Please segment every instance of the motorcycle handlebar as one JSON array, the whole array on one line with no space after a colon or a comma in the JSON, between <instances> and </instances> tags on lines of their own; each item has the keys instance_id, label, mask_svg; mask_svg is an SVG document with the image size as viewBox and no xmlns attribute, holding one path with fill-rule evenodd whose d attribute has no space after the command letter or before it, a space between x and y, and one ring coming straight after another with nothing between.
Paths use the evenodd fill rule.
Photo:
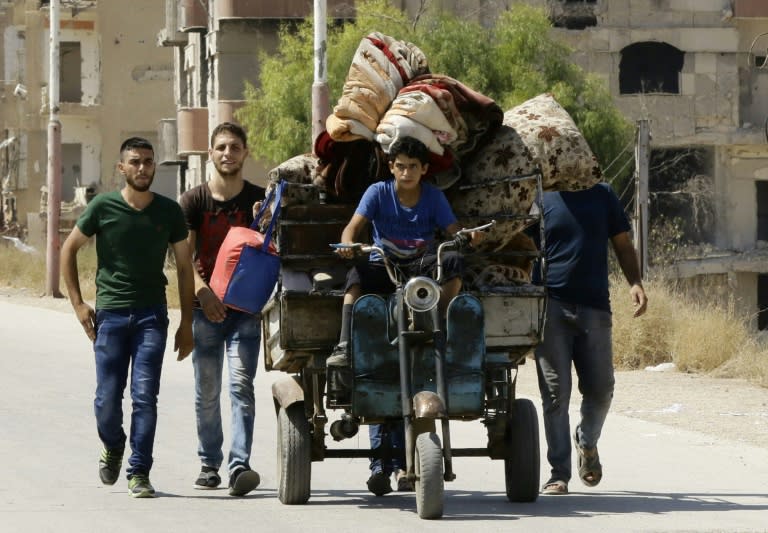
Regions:
<instances>
[{"instance_id":1,"label":"motorcycle handlebar","mask_svg":"<svg viewBox=\"0 0 768 533\"><path fill-rule=\"evenodd\" d=\"M496 223L495 219L490 222L473 228L463 228L457 232L452 239L442 242L439 246L437 252L437 281L439 282L442 275L442 256L444 248L449 247L453 247L460 249L466 247L470 240L470 234L479 231L483 231L493 227ZM383 249L374 245L369 245L361 243L333 243L329 246L335 250L348 249L352 249L363 254L369 254L374 251L379 253L382 258L391 281L397 286L400 284L394 272L390 261Z\"/></svg>"}]
</instances>

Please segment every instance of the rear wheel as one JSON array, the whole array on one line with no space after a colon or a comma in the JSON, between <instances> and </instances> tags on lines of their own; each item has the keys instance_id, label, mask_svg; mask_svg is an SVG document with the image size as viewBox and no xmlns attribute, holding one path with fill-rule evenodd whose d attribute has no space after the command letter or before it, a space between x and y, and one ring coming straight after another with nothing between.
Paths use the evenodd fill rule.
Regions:
<instances>
[{"instance_id":1,"label":"rear wheel","mask_svg":"<svg viewBox=\"0 0 768 533\"><path fill-rule=\"evenodd\" d=\"M514 399L513 408L509 418L505 438L506 456L505 461L505 478L507 498L511 502L532 502L537 499L539 492L540 460L538 418L534 404L529 399Z\"/></svg>"},{"instance_id":2,"label":"rear wheel","mask_svg":"<svg viewBox=\"0 0 768 533\"><path fill-rule=\"evenodd\" d=\"M311 442L310 427L305 415L303 402L297 402L286 408L280 408L278 413L277 428L277 474L278 496L281 503L289 505L304 504L309 500L311 479Z\"/></svg>"},{"instance_id":3,"label":"rear wheel","mask_svg":"<svg viewBox=\"0 0 768 533\"><path fill-rule=\"evenodd\" d=\"M443 501L444 489L442 449L439 438L435 432L419 434L416 441L414 464L416 476L415 486L417 510L419 517L425 519L433 519L442 517L443 511Z\"/></svg>"}]
</instances>

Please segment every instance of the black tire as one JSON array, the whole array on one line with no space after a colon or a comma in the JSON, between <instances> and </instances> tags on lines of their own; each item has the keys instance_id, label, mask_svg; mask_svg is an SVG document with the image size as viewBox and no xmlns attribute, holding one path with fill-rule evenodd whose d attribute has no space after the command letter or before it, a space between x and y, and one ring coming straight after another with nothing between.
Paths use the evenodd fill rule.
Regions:
<instances>
[{"instance_id":1,"label":"black tire","mask_svg":"<svg viewBox=\"0 0 768 533\"><path fill-rule=\"evenodd\" d=\"M444 477L442 449L439 438L435 432L419 434L416 441L414 462L416 477L415 486L417 513L421 519L432 519L441 518L443 513Z\"/></svg>"},{"instance_id":2,"label":"black tire","mask_svg":"<svg viewBox=\"0 0 768 533\"><path fill-rule=\"evenodd\" d=\"M286 408L280 408L278 413L277 428L277 483L279 500L285 505L297 505L304 504L310 499L311 471L311 439L309 423L304 413L304 402L297 402Z\"/></svg>"},{"instance_id":3,"label":"black tire","mask_svg":"<svg viewBox=\"0 0 768 533\"><path fill-rule=\"evenodd\" d=\"M507 498L511 502L535 502L539 494L540 472L540 456L538 418L534 404L529 399L514 399L513 408L508 420L508 425L505 437L506 452L505 465L505 478Z\"/></svg>"}]
</instances>

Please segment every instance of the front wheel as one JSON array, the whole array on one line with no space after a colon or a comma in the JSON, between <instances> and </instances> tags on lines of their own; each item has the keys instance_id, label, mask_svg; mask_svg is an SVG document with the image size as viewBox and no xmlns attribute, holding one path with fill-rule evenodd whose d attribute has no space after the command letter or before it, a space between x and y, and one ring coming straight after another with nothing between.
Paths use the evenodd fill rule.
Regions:
<instances>
[{"instance_id":1,"label":"front wheel","mask_svg":"<svg viewBox=\"0 0 768 533\"><path fill-rule=\"evenodd\" d=\"M537 499L539 491L540 461L538 420L535 406L529 399L514 399L513 408L508 420L508 424L505 436L506 457L505 461L505 478L507 498L511 502L532 502Z\"/></svg>"},{"instance_id":2,"label":"front wheel","mask_svg":"<svg viewBox=\"0 0 768 533\"><path fill-rule=\"evenodd\" d=\"M285 408L281 407L278 412L277 429L277 480L279 500L284 504L291 505L304 504L309 500L311 479L311 442L310 427L304 412L304 402L297 402Z\"/></svg>"},{"instance_id":3,"label":"front wheel","mask_svg":"<svg viewBox=\"0 0 768 533\"><path fill-rule=\"evenodd\" d=\"M414 462L416 477L415 485L417 512L420 518L427 519L434 519L442 517L443 512L444 476L442 449L439 438L435 432L419 434L416 441Z\"/></svg>"}]
</instances>

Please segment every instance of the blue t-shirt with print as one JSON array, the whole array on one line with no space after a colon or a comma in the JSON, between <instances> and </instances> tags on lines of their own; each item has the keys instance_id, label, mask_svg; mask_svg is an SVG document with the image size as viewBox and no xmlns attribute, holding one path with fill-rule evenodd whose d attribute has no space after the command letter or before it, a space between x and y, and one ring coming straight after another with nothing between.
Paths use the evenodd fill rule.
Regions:
<instances>
[{"instance_id":1,"label":"blue t-shirt with print","mask_svg":"<svg viewBox=\"0 0 768 533\"><path fill-rule=\"evenodd\" d=\"M385 181L375 183L366 190L355 212L366 218L372 225L373 243L384 250L390 256L400 259L407 259L416 257L427 251L434 252L435 229L445 229L457 220L443 192L431 184L422 182L419 202L414 207L405 207L399 202L395 188L395 181L390 179ZM372 254L371 260L381 259Z\"/></svg>"},{"instance_id":2,"label":"blue t-shirt with print","mask_svg":"<svg viewBox=\"0 0 768 533\"><path fill-rule=\"evenodd\" d=\"M573 304L579 304L610 311L607 258L609 240L616 235L630 230L630 224L617 196L608 184L600 183L587 190L546 192L543 196L543 214L546 245L547 270L546 283L550 297Z\"/></svg>"}]
</instances>

